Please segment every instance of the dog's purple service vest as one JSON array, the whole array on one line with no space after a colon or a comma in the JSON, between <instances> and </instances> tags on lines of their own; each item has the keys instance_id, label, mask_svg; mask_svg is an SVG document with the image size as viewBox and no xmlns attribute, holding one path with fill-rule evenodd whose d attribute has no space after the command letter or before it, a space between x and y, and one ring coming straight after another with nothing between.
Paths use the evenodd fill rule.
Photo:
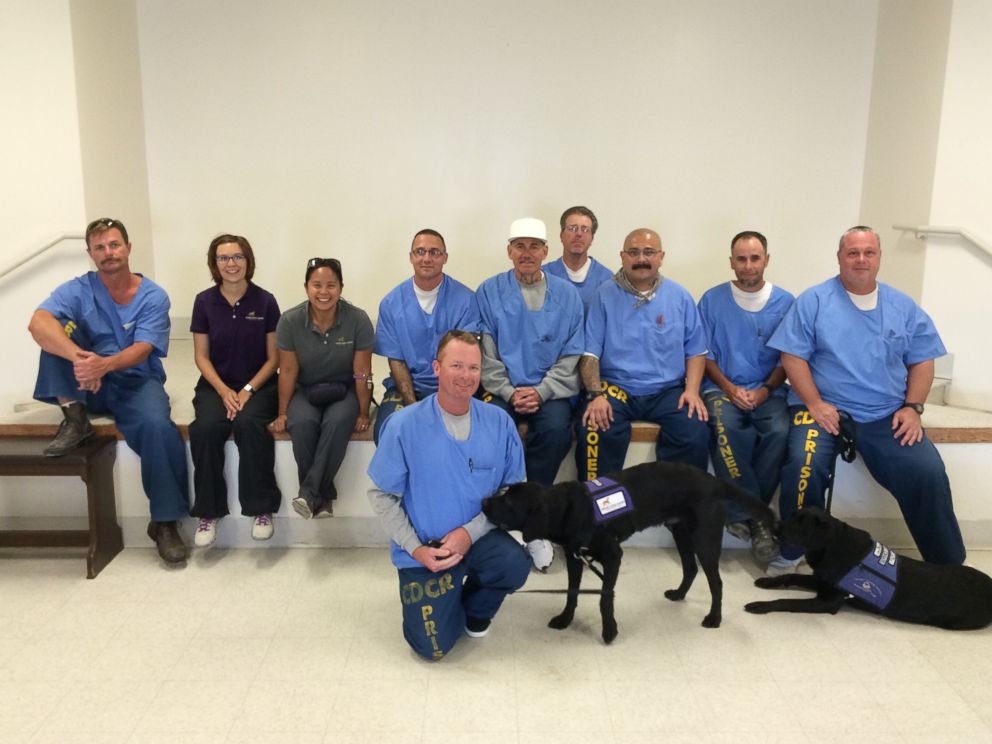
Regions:
<instances>
[{"instance_id":1,"label":"dog's purple service vest","mask_svg":"<svg viewBox=\"0 0 992 744\"><path fill-rule=\"evenodd\" d=\"M874 545L855 567L850 570L837 584L838 588L848 592L853 596L874 606L880 610L884 610L892 600L896 588L898 568L898 557L894 551L875 540Z\"/></svg>"},{"instance_id":2,"label":"dog's purple service vest","mask_svg":"<svg viewBox=\"0 0 992 744\"><path fill-rule=\"evenodd\" d=\"M597 478L584 483L590 495L593 514L596 524L601 524L633 511L634 505L629 492L624 486L608 478Z\"/></svg>"}]
</instances>

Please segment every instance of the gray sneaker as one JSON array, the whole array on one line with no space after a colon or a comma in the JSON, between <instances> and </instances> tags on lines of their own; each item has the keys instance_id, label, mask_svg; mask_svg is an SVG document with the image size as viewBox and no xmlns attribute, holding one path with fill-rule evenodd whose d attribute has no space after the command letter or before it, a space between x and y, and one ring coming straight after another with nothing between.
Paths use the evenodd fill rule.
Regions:
<instances>
[{"instance_id":1,"label":"gray sneaker","mask_svg":"<svg viewBox=\"0 0 992 744\"><path fill-rule=\"evenodd\" d=\"M776 558L779 554L778 546L772 533L767 525L757 520L752 520L750 525L751 539L751 548L752 554L756 561L767 563Z\"/></svg>"},{"instance_id":2,"label":"gray sneaker","mask_svg":"<svg viewBox=\"0 0 992 744\"><path fill-rule=\"evenodd\" d=\"M42 453L47 457L61 457L72 451L89 439L94 436L95 432L88 419L86 406L81 402L74 402L69 405L61 407L64 418L60 425L56 436L46 447Z\"/></svg>"},{"instance_id":3,"label":"gray sneaker","mask_svg":"<svg viewBox=\"0 0 992 744\"><path fill-rule=\"evenodd\" d=\"M751 539L751 530L747 521L738 521L730 523L726 527L726 531L734 537L743 542L749 542Z\"/></svg>"}]
</instances>

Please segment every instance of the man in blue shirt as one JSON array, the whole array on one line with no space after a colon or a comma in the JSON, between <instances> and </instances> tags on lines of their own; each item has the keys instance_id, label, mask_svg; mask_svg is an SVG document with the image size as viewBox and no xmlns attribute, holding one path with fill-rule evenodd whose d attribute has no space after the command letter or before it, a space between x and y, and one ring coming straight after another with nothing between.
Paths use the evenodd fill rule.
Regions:
<instances>
[{"instance_id":1,"label":"man in blue shirt","mask_svg":"<svg viewBox=\"0 0 992 744\"><path fill-rule=\"evenodd\" d=\"M415 273L385 296L380 304L375 333L375 353L388 358L390 376L386 380L382 401L377 410L373 434L375 443L379 442L383 425L396 410L420 400L437 391L437 379L433 372L432 363L439 340L447 331L455 329L478 332L480 320L474 291L443 273L448 256L443 236L433 229L422 229L414 237L408 257Z\"/></svg>"},{"instance_id":2,"label":"man in blue shirt","mask_svg":"<svg viewBox=\"0 0 992 744\"><path fill-rule=\"evenodd\" d=\"M659 273L664 256L660 237L655 231L643 228L630 232L620 253L622 268L613 278L599 287L586 319L585 352L579 365L587 402L580 421L576 458L579 479L586 480L622 469L631 436L631 425L634 420L653 421L662 426L656 445L657 460L687 463L706 470L708 457L707 411L699 393L705 365L706 339L694 300L684 288Z\"/></svg>"},{"instance_id":3,"label":"man in blue shirt","mask_svg":"<svg viewBox=\"0 0 992 744\"><path fill-rule=\"evenodd\" d=\"M141 458L142 483L150 501L151 518L147 532L167 563L184 563L188 554L178 530L178 521L188 515L188 485L186 448L172 420L168 395L164 391L165 374L161 359L167 354L169 342L169 301L165 292L146 277L129 271L130 245L125 225L115 219L98 219L86 229L87 251L98 269L61 285L35 311L28 329L42 350L34 398L61 406L64 420L55 439L45 450L46 456L63 456L94 434L86 410L112 414L127 443Z\"/></svg>"},{"instance_id":4,"label":"man in blue shirt","mask_svg":"<svg viewBox=\"0 0 992 744\"><path fill-rule=\"evenodd\" d=\"M531 566L526 552L510 535L496 528L481 511L481 499L525 478L522 448L514 423L506 413L473 398L481 377L481 353L476 335L456 329L442 337L433 366L438 382L438 392L396 413L386 429L367 471L375 486L369 490L370 501L391 540L391 558L398 571L404 636L415 652L427 659L437 660L450 651L463 632L472 637L483 637L506 596L524 585Z\"/></svg>"},{"instance_id":5,"label":"man in blue shirt","mask_svg":"<svg viewBox=\"0 0 992 744\"><path fill-rule=\"evenodd\" d=\"M767 505L778 487L786 450L789 420L784 388L785 372L781 365L779 352L766 346L767 340L794 301L792 294L763 279L769 260L766 236L752 230L736 234L731 243L730 266L737 279L713 287L704 294L699 303L699 311L707 336L706 376L701 389L709 416L711 461L718 476L739 485ZM770 530L758 520L749 520L739 505L727 504L728 531L743 542L750 540L755 559L767 563L777 555L778 549Z\"/></svg>"},{"instance_id":6,"label":"man in blue shirt","mask_svg":"<svg viewBox=\"0 0 992 744\"><path fill-rule=\"evenodd\" d=\"M551 486L572 443L570 398L578 393L577 361L583 349L583 310L579 294L568 281L543 273L541 263L548 251L545 224L538 219L524 218L512 222L507 250L514 269L484 281L476 291L482 321L483 347L482 384L487 393L484 399L506 410L517 423L526 422L528 426L525 457L528 480Z\"/></svg>"},{"instance_id":7,"label":"man in blue shirt","mask_svg":"<svg viewBox=\"0 0 992 744\"><path fill-rule=\"evenodd\" d=\"M947 353L930 318L910 297L876 280L881 258L880 238L870 227L856 226L841 235L838 252L839 275L800 294L768 344L782 352L782 362L791 384L789 399L792 421L786 463L783 470L780 509L783 520L805 505L822 506L843 416L849 416L857 450L872 476L895 497L924 561L957 565L965 560L965 549L954 511L949 483L942 459L922 427L923 404L932 385L935 358ZM802 551L782 546L783 571L795 566Z\"/></svg>"},{"instance_id":8,"label":"man in blue shirt","mask_svg":"<svg viewBox=\"0 0 992 744\"><path fill-rule=\"evenodd\" d=\"M586 311L593 300L598 286L612 277L612 272L588 254L598 228L598 220L591 210L583 206L574 206L565 210L560 219L560 238L563 248L562 258L545 264L542 269L547 273L570 281L579 293Z\"/></svg>"}]
</instances>

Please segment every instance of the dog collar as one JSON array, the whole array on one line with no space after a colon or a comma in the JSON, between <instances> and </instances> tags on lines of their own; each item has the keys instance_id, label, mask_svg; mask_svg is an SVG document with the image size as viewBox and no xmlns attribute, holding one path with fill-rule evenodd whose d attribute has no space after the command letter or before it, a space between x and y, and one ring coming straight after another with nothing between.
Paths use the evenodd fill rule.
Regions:
<instances>
[{"instance_id":1,"label":"dog collar","mask_svg":"<svg viewBox=\"0 0 992 744\"><path fill-rule=\"evenodd\" d=\"M584 484L590 495L594 520L598 525L633 511L634 505L628 489L619 483L609 478L597 478L585 482Z\"/></svg>"},{"instance_id":2,"label":"dog collar","mask_svg":"<svg viewBox=\"0 0 992 744\"><path fill-rule=\"evenodd\" d=\"M898 555L893 551L876 540L873 546L855 567L850 570L837 584L838 588L842 589L853 596L881 610L885 609L891 601L896 590L898 567Z\"/></svg>"}]
</instances>

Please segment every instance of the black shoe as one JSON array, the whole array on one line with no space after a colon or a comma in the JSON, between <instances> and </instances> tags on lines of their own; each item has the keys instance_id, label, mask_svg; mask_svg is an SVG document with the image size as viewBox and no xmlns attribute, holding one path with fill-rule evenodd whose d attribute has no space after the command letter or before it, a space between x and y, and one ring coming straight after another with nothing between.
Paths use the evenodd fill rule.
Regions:
<instances>
[{"instance_id":1,"label":"black shoe","mask_svg":"<svg viewBox=\"0 0 992 744\"><path fill-rule=\"evenodd\" d=\"M467 616L466 619L465 631L468 636L475 638L479 638L484 637L488 633L491 623L491 619L482 618L478 618Z\"/></svg>"},{"instance_id":2,"label":"black shoe","mask_svg":"<svg viewBox=\"0 0 992 744\"><path fill-rule=\"evenodd\" d=\"M80 402L74 402L69 405L61 407L64 418L60 425L56 436L42 452L47 457L60 457L74 450L95 434L87 416L86 406Z\"/></svg>"},{"instance_id":3,"label":"black shoe","mask_svg":"<svg viewBox=\"0 0 992 744\"><path fill-rule=\"evenodd\" d=\"M178 530L178 523L174 521L166 522L149 521L147 534L155 543L160 556L165 563L176 564L185 562L188 554L187 548Z\"/></svg>"}]
</instances>

